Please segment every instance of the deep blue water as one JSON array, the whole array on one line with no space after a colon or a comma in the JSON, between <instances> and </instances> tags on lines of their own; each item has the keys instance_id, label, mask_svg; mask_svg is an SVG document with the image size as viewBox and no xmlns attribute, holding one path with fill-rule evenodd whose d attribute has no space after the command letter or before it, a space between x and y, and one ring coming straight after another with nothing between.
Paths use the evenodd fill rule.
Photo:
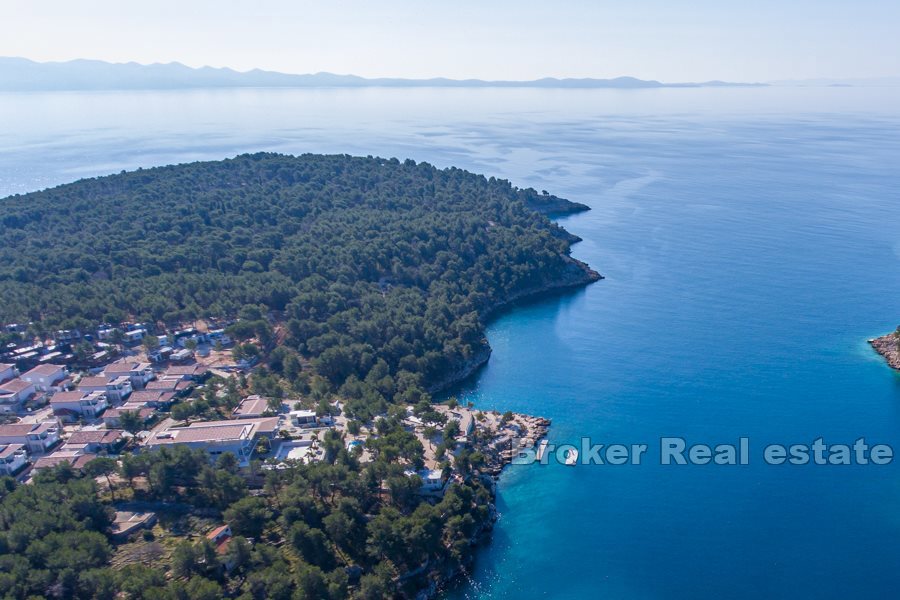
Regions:
<instances>
[{"instance_id":1,"label":"deep blue water","mask_svg":"<svg viewBox=\"0 0 900 600\"><path fill-rule=\"evenodd\" d=\"M405 157L501 176L588 204L594 210L562 220L567 228L585 239L573 252L607 277L583 290L516 308L493 323L487 332L494 350L490 364L459 393L480 407L534 413L552 418L551 442L572 442L584 435L602 443L647 443L652 448L641 466L511 467L502 475L498 501L502 514L492 542L478 555L471 581L450 593L451 598L880 598L900 595L900 466L769 466L761 458L767 443L850 443L863 435L873 444L900 440L900 379L865 345L866 338L892 330L900 321L900 95L898 89L613 90L342 90L0 95L0 193L23 192L87 175L258 150L336 152ZM733 443L742 435L751 439L750 466L660 466L653 455L660 436L682 436L690 443Z\"/></svg>"}]
</instances>

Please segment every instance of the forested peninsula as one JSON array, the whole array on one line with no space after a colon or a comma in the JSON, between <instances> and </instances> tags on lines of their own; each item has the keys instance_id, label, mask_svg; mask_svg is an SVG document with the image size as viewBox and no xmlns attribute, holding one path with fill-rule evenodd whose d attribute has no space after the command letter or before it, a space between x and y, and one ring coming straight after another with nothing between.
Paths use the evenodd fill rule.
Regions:
<instances>
[{"instance_id":1,"label":"forested peninsula","mask_svg":"<svg viewBox=\"0 0 900 600\"><path fill-rule=\"evenodd\" d=\"M178 379L168 405L147 409L151 425L123 407L117 430L84 415L65 428L66 449L80 437L109 433L121 441L91 455L78 454L27 473L0 479L0 597L42 597L102 600L211 600L224 597L259 600L414 598L431 595L466 568L496 518L494 477L520 448L544 436L549 422L539 417L482 411L455 401L434 405L430 394L467 376L491 355L483 329L490 316L518 299L597 281L601 276L568 254L576 238L547 217L581 211L588 207L501 180L417 162L343 156L254 154L227 160L162 167L85 180L0 201L0 345L17 362L0 366L8 374L39 356L68 361L61 390L122 369L141 379L138 395L158 397L175 368ZM160 345L190 338L182 353L196 347L194 324L222 323L217 345L227 336L238 370L194 376L202 365L145 367ZM279 431L257 436L247 453L217 452L178 441L185 432L260 431L267 423ZM140 533L116 534L121 523L149 516ZM263 418L243 420L239 413L249 402ZM302 448L308 459L294 460L281 449ZM313 421L312 432L291 425L296 417ZM20 422L10 432L39 426Z\"/></svg>"},{"instance_id":2,"label":"forested peninsula","mask_svg":"<svg viewBox=\"0 0 900 600\"><path fill-rule=\"evenodd\" d=\"M283 343L313 361L317 372L377 412L396 395L413 401L421 391L452 382L485 357L484 319L500 305L545 290L582 285L600 279L598 274L569 255L569 246L578 239L550 221L544 213L561 214L587 210L586 206L454 168L440 170L426 163L344 156L254 154L228 160L163 167L86 180L39 192L5 198L0 206L0 322L32 322L45 331L82 328L127 320L173 325L201 318L237 317L246 306L259 307L284 326Z\"/></svg>"}]
</instances>

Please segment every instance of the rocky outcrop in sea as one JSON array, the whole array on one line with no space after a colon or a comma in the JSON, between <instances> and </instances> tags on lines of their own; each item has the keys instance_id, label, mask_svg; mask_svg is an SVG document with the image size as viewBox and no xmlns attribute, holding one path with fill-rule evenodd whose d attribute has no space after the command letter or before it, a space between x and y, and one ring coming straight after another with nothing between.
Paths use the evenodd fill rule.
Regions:
<instances>
[{"instance_id":1,"label":"rocky outcrop in sea","mask_svg":"<svg viewBox=\"0 0 900 600\"><path fill-rule=\"evenodd\" d=\"M889 365L895 369L900 370L900 325L895 332L877 338L868 340L869 344L880 354L886 359Z\"/></svg>"}]
</instances>

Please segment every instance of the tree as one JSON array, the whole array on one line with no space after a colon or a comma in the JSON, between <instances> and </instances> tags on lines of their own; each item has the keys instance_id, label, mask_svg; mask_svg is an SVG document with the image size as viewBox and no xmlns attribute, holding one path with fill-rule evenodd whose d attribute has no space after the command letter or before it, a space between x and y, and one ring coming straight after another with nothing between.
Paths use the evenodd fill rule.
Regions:
<instances>
[{"instance_id":1,"label":"tree","mask_svg":"<svg viewBox=\"0 0 900 600\"><path fill-rule=\"evenodd\" d=\"M361 600L380 600L391 595L388 591L391 589L390 582L390 574L384 570L379 569L374 572L361 577L358 595Z\"/></svg>"},{"instance_id":2,"label":"tree","mask_svg":"<svg viewBox=\"0 0 900 600\"><path fill-rule=\"evenodd\" d=\"M252 549L247 539L241 536L235 536L229 543L226 553L226 557L233 566L233 570L242 571L250 562Z\"/></svg>"},{"instance_id":3,"label":"tree","mask_svg":"<svg viewBox=\"0 0 900 600\"><path fill-rule=\"evenodd\" d=\"M175 405L171 409L171 415L174 420L187 422L190 417L195 413L190 403L186 401Z\"/></svg>"},{"instance_id":4,"label":"tree","mask_svg":"<svg viewBox=\"0 0 900 600\"><path fill-rule=\"evenodd\" d=\"M218 457L216 464L217 469L229 473L236 473L239 467L239 464L236 456L231 452L225 452Z\"/></svg>"},{"instance_id":5,"label":"tree","mask_svg":"<svg viewBox=\"0 0 900 600\"><path fill-rule=\"evenodd\" d=\"M119 474L128 480L130 488L134 486L134 478L141 474L143 465L141 459L134 455L130 454L123 455L119 469Z\"/></svg>"},{"instance_id":6,"label":"tree","mask_svg":"<svg viewBox=\"0 0 900 600\"><path fill-rule=\"evenodd\" d=\"M101 476L105 477L108 486L113 500L115 502L115 490L109 475L117 472L118 468L117 462L113 458L99 456L90 461L83 467L83 471L89 476L93 478Z\"/></svg>"},{"instance_id":7,"label":"tree","mask_svg":"<svg viewBox=\"0 0 900 600\"><path fill-rule=\"evenodd\" d=\"M328 539L321 529L309 527L306 523L298 522L293 524L288 534L288 540L292 547L297 550L306 562L325 568L332 568L334 564L334 557L328 545Z\"/></svg>"},{"instance_id":8,"label":"tree","mask_svg":"<svg viewBox=\"0 0 900 600\"><path fill-rule=\"evenodd\" d=\"M271 515L265 501L258 497L245 497L232 504L223 514L225 520L231 527L235 534L255 538L260 537Z\"/></svg>"},{"instance_id":9,"label":"tree","mask_svg":"<svg viewBox=\"0 0 900 600\"><path fill-rule=\"evenodd\" d=\"M191 600L217 600L223 597L223 591L221 586L214 581L201 577L193 577L184 585L185 595Z\"/></svg>"},{"instance_id":10,"label":"tree","mask_svg":"<svg viewBox=\"0 0 900 600\"><path fill-rule=\"evenodd\" d=\"M429 425L424 428L424 434L425 438L429 441L429 447L433 447L433 440L436 436L438 431L437 428L431 425Z\"/></svg>"},{"instance_id":11,"label":"tree","mask_svg":"<svg viewBox=\"0 0 900 600\"><path fill-rule=\"evenodd\" d=\"M175 547L172 554L171 563L173 575L178 578L187 578L197 571L196 556L193 545L186 540L178 543Z\"/></svg>"},{"instance_id":12,"label":"tree","mask_svg":"<svg viewBox=\"0 0 900 600\"><path fill-rule=\"evenodd\" d=\"M159 341L157 336L148 334L142 338L141 343L145 350L149 353L159 348Z\"/></svg>"},{"instance_id":13,"label":"tree","mask_svg":"<svg viewBox=\"0 0 900 600\"><path fill-rule=\"evenodd\" d=\"M140 412L137 410L127 410L125 411L121 411L119 419L121 427L126 431L132 433L136 433L142 430L144 426L144 419L140 416Z\"/></svg>"},{"instance_id":14,"label":"tree","mask_svg":"<svg viewBox=\"0 0 900 600\"><path fill-rule=\"evenodd\" d=\"M445 442L452 442L460 433L460 428L459 421L452 419L448 421L443 430L443 435Z\"/></svg>"}]
</instances>

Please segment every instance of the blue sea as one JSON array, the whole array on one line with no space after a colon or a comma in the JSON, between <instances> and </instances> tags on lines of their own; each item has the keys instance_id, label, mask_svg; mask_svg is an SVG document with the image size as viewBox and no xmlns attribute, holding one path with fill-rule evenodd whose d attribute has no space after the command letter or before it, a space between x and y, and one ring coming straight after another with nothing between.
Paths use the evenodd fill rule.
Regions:
<instances>
[{"instance_id":1,"label":"blue sea","mask_svg":"<svg viewBox=\"0 0 900 600\"><path fill-rule=\"evenodd\" d=\"M526 412L552 418L550 442L649 444L642 465L512 466L503 473L498 490L499 520L491 543L482 548L468 577L446 595L452 599L561 598L659 599L781 598L880 598L900 596L900 458L890 465L767 465L761 455L766 444L852 443L862 436L870 443L900 443L900 380L868 346L865 339L893 330L900 322L900 88L767 88L736 89L583 90L445 89L277 90L0 94L0 194L21 193L102 173L265 150L407 157L493 175L585 203L593 210L560 221L583 240L572 251L606 277L585 289L515 307L495 320L487 331L494 353L487 367L455 393L480 408ZM664 435L715 446L749 438L749 465L660 465L656 453Z\"/></svg>"}]
</instances>

